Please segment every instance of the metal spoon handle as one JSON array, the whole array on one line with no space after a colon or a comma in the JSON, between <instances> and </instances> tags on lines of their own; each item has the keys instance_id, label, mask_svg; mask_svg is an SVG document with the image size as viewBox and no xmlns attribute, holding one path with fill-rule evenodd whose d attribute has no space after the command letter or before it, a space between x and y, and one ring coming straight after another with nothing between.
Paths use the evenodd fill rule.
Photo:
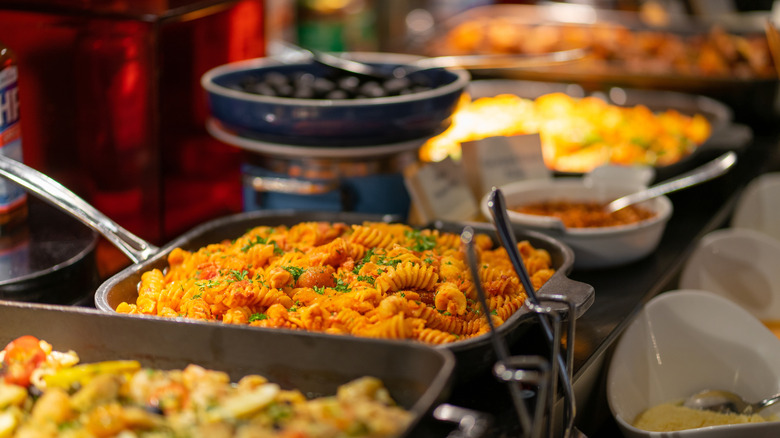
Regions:
<instances>
[{"instance_id":1,"label":"metal spoon handle","mask_svg":"<svg viewBox=\"0 0 780 438\"><path fill-rule=\"evenodd\" d=\"M106 216L74 193L46 175L20 162L0 154L0 175L5 177L33 192L46 201L66 212L100 233L121 250L135 263L148 259L160 250L156 247L131 233Z\"/></svg>"},{"instance_id":2,"label":"metal spoon handle","mask_svg":"<svg viewBox=\"0 0 780 438\"><path fill-rule=\"evenodd\" d=\"M723 174L733 165L736 163L737 157L736 152L730 151L712 161L681 175L677 178L651 187L641 191L621 197L609 203L605 208L607 212L613 212L621 209L633 204L645 201L662 195L676 191L710 180Z\"/></svg>"},{"instance_id":3,"label":"metal spoon handle","mask_svg":"<svg viewBox=\"0 0 780 438\"><path fill-rule=\"evenodd\" d=\"M754 404L754 408L753 409L755 413L763 409L771 406L779 402L780 402L780 394L775 395L760 401Z\"/></svg>"},{"instance_id":4,"label":"metal spoon handle","mask_svg":"<svg viewBox=\"0 0 780 438\"><path fill-rule=\"evenodd\" d=\"M422 58L414 62L412 70L416 71L424 69L456 67L475 70L480 69L500 69L511 68L516 69L540 67L579 60L586 56L589 51L579 48L542 54L527 55L509 54L458 55Z\"/></svg>"}]
</instances>

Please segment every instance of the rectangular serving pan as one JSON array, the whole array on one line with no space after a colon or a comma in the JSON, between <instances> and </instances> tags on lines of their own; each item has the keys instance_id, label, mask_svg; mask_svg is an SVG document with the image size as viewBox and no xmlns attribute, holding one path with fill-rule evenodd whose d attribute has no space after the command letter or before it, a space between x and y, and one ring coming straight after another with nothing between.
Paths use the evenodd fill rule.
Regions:
<instances>
[{"instance_id":1,"label":"rectangular serving pan","mask_svg":"<svg viewBox=\"0 0 780 438\"><path fill-rule=\"evenodd\" d=\"M394 218L345 212L259 211L242 213L210 221L188 232L161 248L157 254L146 260L130 266L111 277L98 287L95 296L96 308L113 314L121 302L134 302L137 297L137 289L142 273L154 268L165 269L167 265L167 254L177 246L187 250L196 250L208 244L235 238L253 227L261 225L291 225L306 221L344 222L354 224L369 220L390 220ZM593 288L589 285L571 280L566 276L572 271L574 256L572 250L561 242L543 234L530 231L518 231L517 240L527 240L537 248L544 248L550 253L556 272L537 293L542 297L546 295L563 295L575 304L577 318L590 307L595 297ZM439 346L435 348L450 351L456 356L456 380L460 380L486 369L496 362L490 339L488 334ZM523 306L497 330L509 343L515 342L535 321L536 316ZM466 224L438 222L429 226L444 231L460 234ZM469 223L477 231L488 233L495 238L495 231L491 224L484 223ZM277 333L286 330L274 328L246 327L251 331Z\"/></svg>"},{"instance_id":2,"label":"rectangular serving pan","mask_svg":"<svg viewBox=\"0 0 780 438\"><path fill-rule=\"evenodd\" d=\"M260 374L287 389L297 388L309 396L333 395L338 386L359 377L371 375L382 380L395 401L412 413L413 421L404 436L413 436L413 430L424 416L447 397L451 384L455 360L450 352L417 344L289 331L251 330L243 327L217 323L193 323L155 318L111 314L88 308L6 301L0 300L0 348L19 336L32 335L51 343L56 351L76 351L83 363L107 360L132 359L140 361L143 366L165 369L180 369L192 363L208 368L228 372L233 382L248 374Z\"/></svg>"},{"instance_id":3,"label":"rectangular serving pan","mask_svg":"<svg viewBox=\"0 0 780 438\"><path fill-rule=\"evenodd\" d=\"M699 75L674 72L629 71L619 61L599 69L592 69L587 61L529 68L481 70L474 72L476 78L503 78L579 84L587 90L596 91L612 86L673 91L704 95L717 99L729 105L739 116L741 122L770 122L777 114L776 104L780 82L777 77L740 77L736 75L720 77L703 77ZM443 41L447 33L456 26L466 22L497 18L522 25L575 26L596 30L603 24L617 24L631 30L646 30L667 33L682 36L703 35L716 25L733 34L740 35L764 34L764 17L741 14L730 14L709 19L681 14L670 14L668 23L664 26L649 26L637 12L599 9L588 5L562 4L546 5L523 5L511 4L491 5L469 9L435 25L434 31L416 39L412 44L412 51L429 56L442 56L451 55Z\"/></svg>"}]
</instances>

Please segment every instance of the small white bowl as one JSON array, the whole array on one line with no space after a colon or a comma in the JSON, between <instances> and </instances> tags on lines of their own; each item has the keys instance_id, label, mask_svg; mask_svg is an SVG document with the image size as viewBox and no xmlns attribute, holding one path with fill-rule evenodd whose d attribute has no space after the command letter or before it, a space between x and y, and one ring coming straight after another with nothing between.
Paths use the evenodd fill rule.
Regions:
<instances>
[{"instance_id":1,"label":"small white bowl","mask_svg":"<svg viewBox=\"0 0 780 438\"><path fill-rule=\"evenodd\" d=\"M776 239L780 240L780 201L780 172L773 172L760 175L751 181L739 197L731 222L732 228L749 229L759 231Z\"/></svg>"},{"instance_id":2,"label":"small white bowl","mask_svg":"<svg viewBox=\"0 0 780 438\"><path fill-rule=\"evenodd\" d=\"M775 437L780 436L780 422L752 423L709 427L672 432L650 432L631 426L634 419L646 409L664 403L682 399L703 389L722 389L732 391L753 402L780 392L780 341L752 315L729 300L706 291L678 290L664 293L650 300L621 336L617 344L609 366L607 378L607 398L610 409L621 431L627 438L700 438ZM776 405L761 412L761 416L776 415L780 406Z\"/></svg>"},{"instance_id":3,"label":"small white bowl","mask_svg":"<svg viewBox=\"0 0 780 438\"><path fill-rule=\"evenodd\" d=\"M679 282L679 288L705 290L726 298L739 305L762 321L780 321L780 241L752 229L726 228L707 233L697 244L682 270Z\"/></svg>"},{"instance_id":4,"label":"small white bowl","mask_svg":"<svg viewBox=\"0 0 780 438\"><path fill-rule=\"evenodd\" d=\"M671 202L665 195L637 205L657 213L653 218L634 224L609 227L589 228L563 228L557 219L550 217L518 213L510 209L523 204L547 200L590 201L607 202L645 187L639 181L618 183L610 178L601 179L572 177L517 181L500 187L506 201L510 221L517 226L542 232L560 240L572 248L575 254L574 267L580 269L592 269L612 267L630 263L648 255L657 248L673 209ZM482 199L481 208L485 217L491 217L488 205L489 194Z\"/></svg>"}]
</instances>

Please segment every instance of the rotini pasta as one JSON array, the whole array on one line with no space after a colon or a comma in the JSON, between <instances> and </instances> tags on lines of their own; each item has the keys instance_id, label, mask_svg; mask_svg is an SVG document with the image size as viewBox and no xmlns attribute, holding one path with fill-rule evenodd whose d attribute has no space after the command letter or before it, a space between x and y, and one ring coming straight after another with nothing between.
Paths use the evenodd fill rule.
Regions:
<instances>
[{"instance_id":1,"label":"rotini pasta","mask_svg":"<svg viewBox=\"0 0 780 438\"><path fill-rule=\"evenodd\" d=\"M484 334L488 326L477 298L474 285L458 235L434 230L418 230L406 225L370 222L350 226L342 223L305 222L290 226L258 226L234 240L211 244L192 252L176 248L169 254L167 271L151 270L142 275L136 302L119 304L116 312L221 321L225 323L315 331L337 334L413 340L434 344L447 343ZM502 324L523 305L526 295L503 248L495 246L488 235L477 235L475 245L480 262L479 275L489 296L489 312L496 324ZM541 287L555 272L548 252L522 240L518 245L535 287Z\"/></svg>"}]
</instances>

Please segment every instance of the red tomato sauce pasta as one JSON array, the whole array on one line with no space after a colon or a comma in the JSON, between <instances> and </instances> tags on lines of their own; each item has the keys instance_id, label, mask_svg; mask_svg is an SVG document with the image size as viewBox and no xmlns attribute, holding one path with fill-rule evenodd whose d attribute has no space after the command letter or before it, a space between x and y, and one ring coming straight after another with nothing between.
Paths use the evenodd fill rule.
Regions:
<instances>
[{"instance_id":1,"label":"red tomato sauce pasta","mask_svg":"<svg viewBox=\"0 0 780 438\"><path fill-rule=\"evenodd\" d=\"M177 248L169 253L167 271L155 269L143 273L135 303L121 303L115 310L120 313L181 317L265 327L275 327L380 338L411 339L433 344L447 343L487 333L488 325L478 301L471 274L467 267L459 235L435 230L418 230L404 224L368 223L357 225L323 222L305 222L292 226L258 226L234 240L211 244L192 252ZM479 275L488 296L489 314L499 326L523 305L526 294L503 248L495 247L490 236L478 234L475 242L480 264ZM555 272L548 252L522 240L518 245L535 288L541 287Z\"/></svg>"}]
</instances>

